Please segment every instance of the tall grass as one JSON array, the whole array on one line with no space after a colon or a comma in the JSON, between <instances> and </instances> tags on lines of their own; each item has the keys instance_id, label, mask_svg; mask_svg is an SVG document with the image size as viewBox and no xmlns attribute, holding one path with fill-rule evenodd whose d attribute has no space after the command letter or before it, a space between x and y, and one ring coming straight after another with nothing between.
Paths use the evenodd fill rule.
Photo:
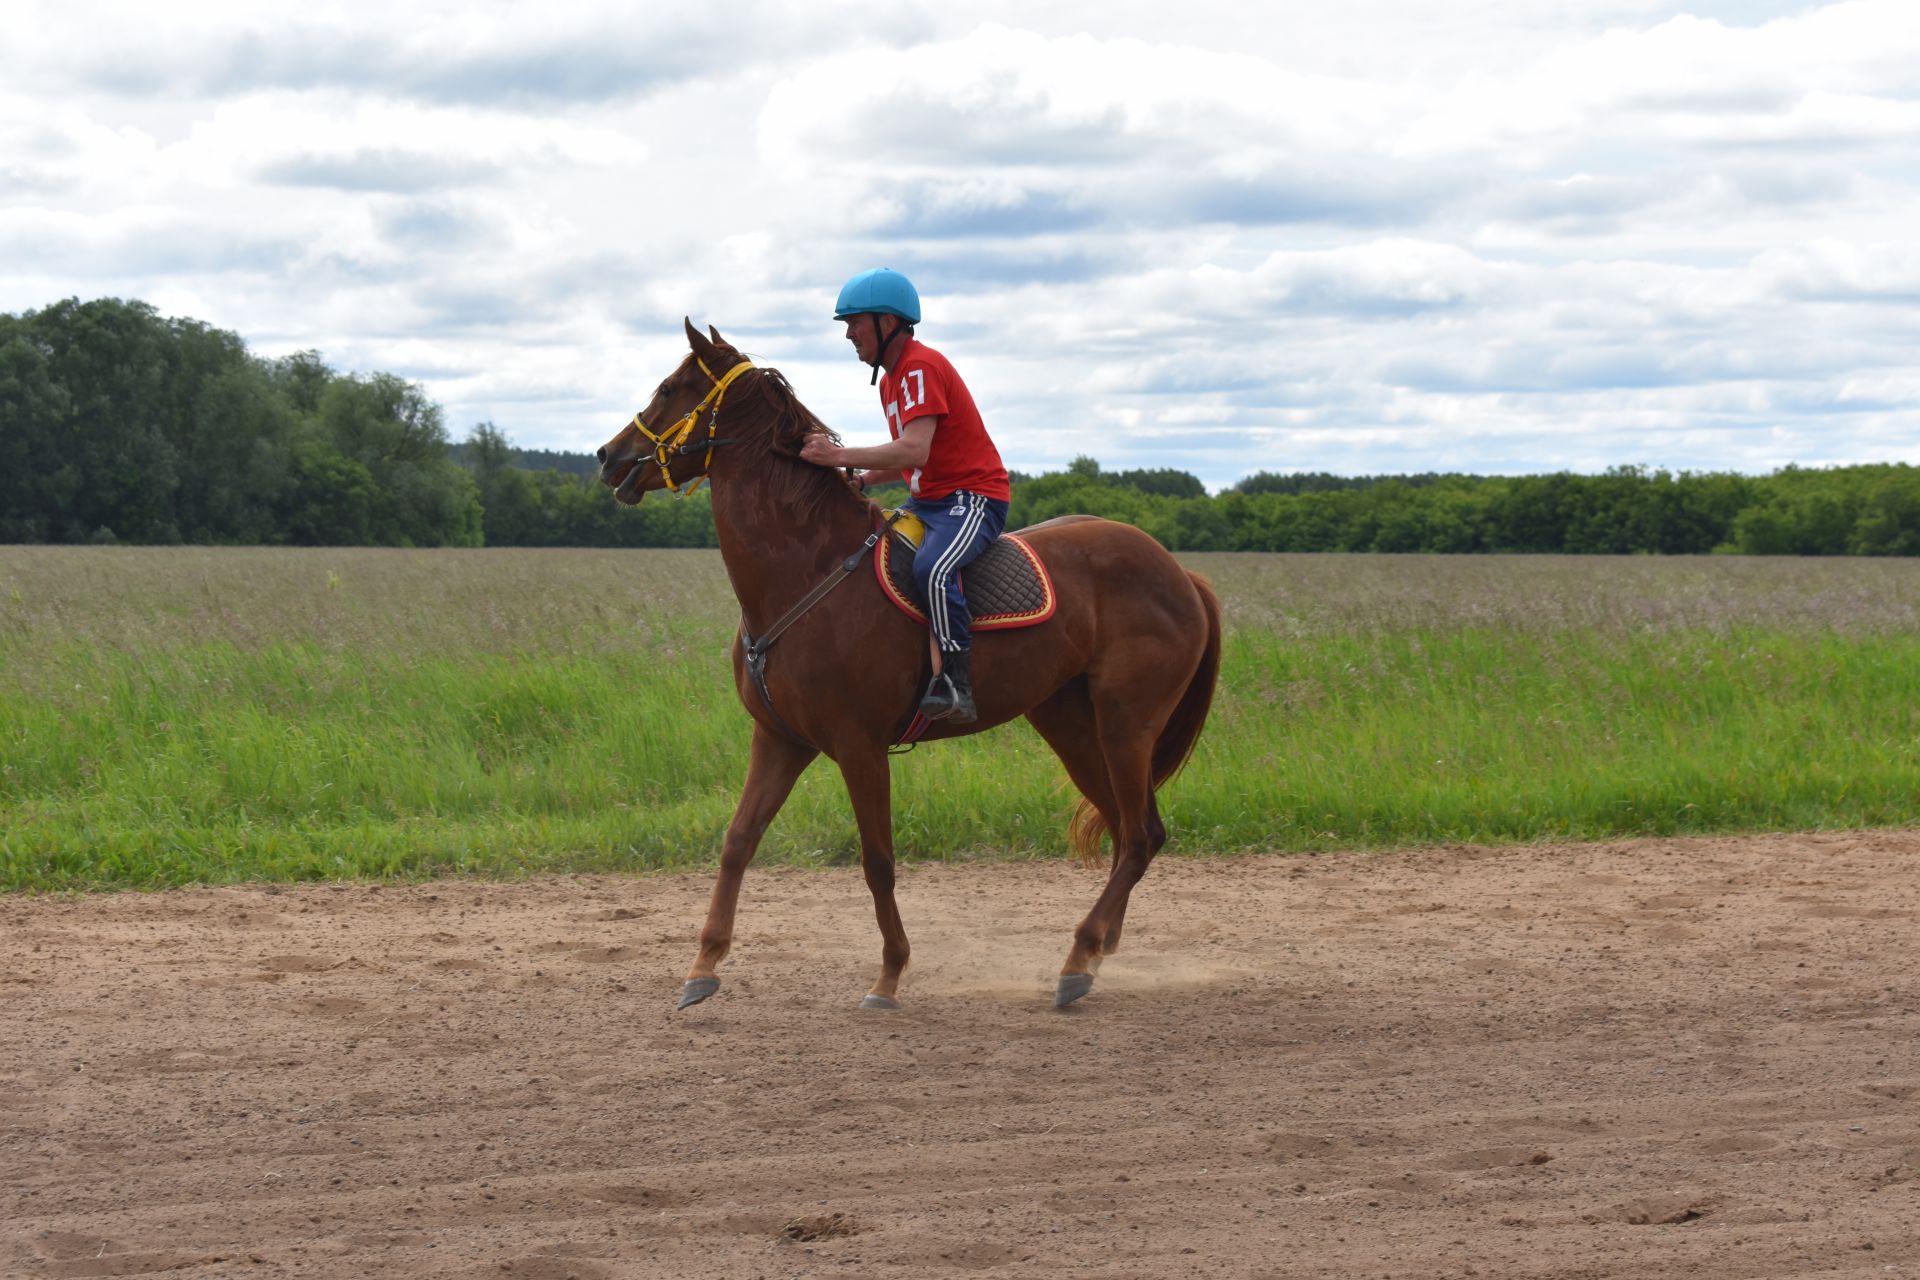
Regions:
<instances>
[{"instance_id":1,"label":"tall grass","mask_svg":"<svg viewBox=\"0 0 1920 1280\"><path fill-rule=\"evenodd\" d=\"M715 554L677 551L322 551L0 548L0 885L17 888L692 866L712 859L744 772L749 723L735 702L726 655L737 615ZM1479 558L1188 556L1220 589L1229 624L1220 696L1194 762L1164 795L1175 850L1268 849L1911 823L1920 813L1920 563L1850 560ZM1062 851L1070 794L1045 744L1022 726L923 748L896 764L896 837L903 857L1040 856ZM766 839L767 860L840 863L858 857L849 808L830 763L812 768Z\"/></svg>"}]
</instances>

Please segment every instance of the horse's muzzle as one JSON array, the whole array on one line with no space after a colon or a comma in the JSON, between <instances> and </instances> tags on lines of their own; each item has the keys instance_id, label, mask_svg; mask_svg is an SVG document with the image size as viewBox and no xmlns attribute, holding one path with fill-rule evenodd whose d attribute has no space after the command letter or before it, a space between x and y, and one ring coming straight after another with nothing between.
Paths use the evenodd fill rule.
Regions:
<instances>
[{"instance_id":1,"label":"horse's muzzle","mask_svg":"<svg viewBox=\"0 0 1920 1280\"><path fill-rule=\"evenodd\" d=\"M644 459L637 458L616 467L603 468L603 481L613 488L615 499L624 505L637 505L645 495L640 483L645 468ZM624 474L620 473L619 467L624 467Z\"/></svg>"},{"instance_id":2,"label":"horse's muzzle","mask_svg":"<svg viewBox=\"0 0 1920 1280\"><path fill-rule=\"evenodd\" d=\"M600 464L599 477L602 483L610 488L618 488L638 466L639 456L637 452L629 454L625 449L613 453L608 446L602 446L595 454L596 461Z\"/></svg>"}]
</instances>

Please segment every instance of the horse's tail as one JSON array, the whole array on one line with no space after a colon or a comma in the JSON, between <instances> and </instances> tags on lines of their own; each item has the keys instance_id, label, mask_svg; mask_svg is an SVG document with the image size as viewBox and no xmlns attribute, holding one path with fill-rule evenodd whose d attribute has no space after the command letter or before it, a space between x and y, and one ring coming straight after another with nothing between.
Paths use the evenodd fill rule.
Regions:
<instances>
[{"instance_id":1,"label":"horse's tail","mask_svg":"<svg viewBox=\"0 0 1920 1280\"><path fill-rule=\"evenodd\" d=\"M1211 708L1219 672L1222 643L1222 614L1220 601L1208 582L1198 574L1188 574L1200 598L1207 625L1207 634L1200 661L1172 715L1155 741L1151 757L1151 787L1154 792L1181 770L1192 754ZM1097 864L1100 860L1100 845L1109 828L1096 807L1089 801L1082 799L1069 826L1069 847L1084 863Z\"/></svg>"}]
</instances>

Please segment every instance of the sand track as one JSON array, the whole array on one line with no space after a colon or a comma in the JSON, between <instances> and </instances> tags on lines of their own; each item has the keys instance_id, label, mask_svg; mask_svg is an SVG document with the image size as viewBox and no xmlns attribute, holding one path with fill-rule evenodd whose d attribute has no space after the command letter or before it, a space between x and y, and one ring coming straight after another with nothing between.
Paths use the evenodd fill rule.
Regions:
<instances>
[{"instance_id":1,"label":"sand track","mask_svg":"<svg viewBox=\"0 0 1920 1280\"><path fill-rule=\"evenodd\" d=\"M1078 1008L1051 1009L1052 976L1097 882L1068 864L918 867L903 872L900 901L917 951L895 1015L858 1010L879 949L858 871L753 873L722 994L686 1015L668 1011L708 892L708 877L243 889L0 901L0 1275L30 1277L247 1275L497 1277L1068 1275L1664 1276L1911 1275L1920 1269L1919 832L1895 832L1158 863L1136 896L1125 949Z\"/></svg>"}]
</instances>

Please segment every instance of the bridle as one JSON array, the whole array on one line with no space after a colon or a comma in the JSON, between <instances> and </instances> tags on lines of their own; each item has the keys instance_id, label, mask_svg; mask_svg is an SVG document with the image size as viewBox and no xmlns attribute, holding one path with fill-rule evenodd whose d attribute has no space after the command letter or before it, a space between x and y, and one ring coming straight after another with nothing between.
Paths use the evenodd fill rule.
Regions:
<instances>
[{"instance_id":1,"label":"bridle","mask_svg":"<svg viewBox=\"0 0 1920 1280\"><path fill-rule=\"evenodd\" d=\"M734 441L717 437L717 421L727 389L739 375L756 367L750 360L743 359L717 378L701 359L695 356L695 362L714 384L708 394L671 427L658 434L648 427L640 412L633 417L632 426L654 444L653 459L668 487L678 498L692 494L707 478L713 450ZM699 472L683 490L671 473L672 459L703 451L705 455ZM699 417L709 406L706 437L701 443L688 443Z\"/></svg>"}]
</instances>

